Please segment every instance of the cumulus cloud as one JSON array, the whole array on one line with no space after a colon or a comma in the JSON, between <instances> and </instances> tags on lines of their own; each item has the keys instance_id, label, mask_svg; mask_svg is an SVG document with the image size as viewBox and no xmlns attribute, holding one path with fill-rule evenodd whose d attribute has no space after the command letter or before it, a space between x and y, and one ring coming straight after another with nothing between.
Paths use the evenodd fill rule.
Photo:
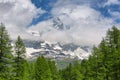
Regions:
<instances>
[{"instance_id":1,"label":"cumulus cloud","mask_svg":"<svg viewBox=\"0 0 120 80\"><path fill-rule=\"evenodd\" d=\"M93 9L88 6L84 5L86 6L82 5L84 6L79 5L81 6L76 5L78 6L73 6L74 8L73 9L69 7L62 7L58 9L57 7L54 12L54 9L53 12L52 12L54 16L59 16L64 23L67 24L72 25L72 29L70 30L68 34L71 36L72 36L73 40L72 38L73 41L71 41L77 44L84 44L88 45L86 44L90 45L95 43L96 44L100 41L102 36L104 36L105 32L107 29L107 28L111 26L112 22L112 20L108 19L106 19L103 17L102 16L99 12ZM68 40L72 40L68 38L67 42ZM56 10L57 9L59 10Z\"/></svg>"},{"instance_id":2,"label":"cumulus cloud","mask_svg":"<svg viewBox=\"0 0 120 80\"><path fill-rule=\"evenodd\" d=\"M35 18L41 14L43 14L45 11L40 8L36 8L31 2L31 0L0 0L0 22L1 22L5 23L6 27L11 35L11 37L16 38L16 36L20 35L24 38L41 39L53 42L60 42L64 44L70 43L74 43L78 45L91 45L98 44L104 36L107 29L111 27L114 23L114 19L108 18L103 17L100 12L92 8L91 6L95 0L56 0L58 1L54 4L52 9L50 13L53 17L54 18L59 17L60 19L63 23L64 24L71 27L69 30L66 30L62 31L58 30L53 27L53 19L49 19L38 23L39 24L33 25L28 28L27 27L32 21ZM34 37L30 34L29 33L30 29L32 31L39 31L41 36L39 37ZM109 2L105 5L112 4L114 3L110 1L112 0L108 0ZM117 14L118 16L118 13L112 13L111 14L115 15ZM119 0L115 0L116 3ZM26 32L27 30L28 32L28 33Z\"/></svg>"},{"instance_id":3,"label":"cumulus cloud","mask_svg":"<svg viewBox=\"0 0 120 80\"><path fill-rule=\"evenodd\" d=\"M64 0L66 1L59 0L54 6L51 12L51 13L53 16L54 17L59 17L61 21L65 24L70 26L71 27L70 30L60 31L55 29L51 27L52 25L52 19L38 23L36 26L35 24L32 28L31 26L32 31L34 27L34 30L37 25L36 30L40 30L38 31L42 32L42 30L48 30L40 37L43 39L50 41L56 41L60 42L64 44L70 43L74 43L78 45L94 45L98 44L105 35L106 30L111 27L114 23L115 22L111 19L103 17L100 12L95 10L96 9L91 8L91 6L87 3L83 1L84 4L80 4L78 5L76 1L74 2L71 0ZM81 2L83 0L78 0L79 3L79 1Z\"/></svg>"},{"instance_id":4,"label":"cumulus cloud","mask_svg":"<svg viewBox=\"0 0 120 80\"><path fill-rule=\"evenodd\" d=\"M32 19L37 17L37 15L39 15L45 12L45 11L39 8L38 10L33 4L32 4L30 0L0 0L0 22L4 23L6 26L6 27L11 35L13 36L10 36L15 38L17 35L21 35L22 36L27 35L25 31L25 28L31 23Z\"/></svg>"},{"instance_id":5,"label":"cumulus cloud","mask_svg":"<svg viewBox=\"0 0 120 80\"><path fill-rule=\"evenodd\" d=\"M108 13L112 16L110 17L115 21L120 19L120 11L119 10L120 0L107 0L103 5L103 7L111 7L108 9ZM116 8L110 6L112 6L119 6Z\"/></svg>"},{"instance_id":6,"label":"cumulus cloud","mask_svg":"<svg viewBox=\"0 0 120 80\"><path fill-rule=\"evenodd\" d=\"M107 0L107 1L104 5L104 6L108 6L114 4L120 4L120 1L118 0Z\"/></svg>"},{"instance_id":7,"label":"cumulus cloud","mask_svg":"<svg viewBox=\"0 0 120 80\"><path fill-rule=\"evenodd\" d=\"M120 12L118 11L114 11L110 10L108 11L110 15L111 15L113 20L119 20L120 18Z\"/></svg>"}]
</instances>

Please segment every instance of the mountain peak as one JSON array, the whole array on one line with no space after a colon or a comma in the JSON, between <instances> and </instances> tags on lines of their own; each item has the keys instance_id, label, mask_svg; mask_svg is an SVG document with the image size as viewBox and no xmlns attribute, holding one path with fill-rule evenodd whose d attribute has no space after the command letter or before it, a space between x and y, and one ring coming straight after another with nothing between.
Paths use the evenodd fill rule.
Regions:
<instances>
[{"instance_id":1,"label":"mountain peak","mask_svg":"<svg viewBox=\"0 0 120 80\"><path fill-rule=\"evenodd\" d=\"M69 30L70 28L71 27L62 22L62 20L58 17L54 18L53 19L53 27L58 30L62 30L60 31L65 30Z\"/></svg>"}]
</instances>

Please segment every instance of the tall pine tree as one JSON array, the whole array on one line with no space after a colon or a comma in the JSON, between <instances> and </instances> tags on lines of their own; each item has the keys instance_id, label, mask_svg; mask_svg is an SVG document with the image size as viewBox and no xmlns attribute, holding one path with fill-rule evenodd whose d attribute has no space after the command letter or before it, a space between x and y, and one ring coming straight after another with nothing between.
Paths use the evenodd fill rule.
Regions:
<instances>
[{"instance_id":1,"label":"tall pine tree","mask_svg":"<svg viewBox=\"0 0 120 80\"><path fill-rule=\"evenodd\" d=\"M51 73L50 68L46 59L42 56L43 57L38 57L35 64L35 80L52 80L52 78L51 75L52 77Z\"/></svg>"},{"instance_id":2,"label":"tall pine tree","mask_svg":"<svg viewBox=\"0 0 120 80\"><path fill-rule=\"evenodd\" d=\"M114 26L113 25L112 29L109 30L106 37L107 40L105 40L109 43L107 43L109 51L108 50L109 55L108 53L109 56L107 58L109 61L109 78L110 76L112 80L114 79L115 80L117 79L118 80L120 79L120 65L119 67L120 63L120 56L119 58L120 54L120 30Z\"/></svg>"},{"instance_id":3,"label":"tall pine tree","mask_svg":"<svg viewBox=\"0 0 120 80\"><path fill-rule=\"evenodd\" d=\"M93 65L88 65L91 67L90 70L92 72L92 76L96 76L92 78L95 80L97 79L98 80L120 80L120 56L119 58L120 54L120 30L118 29L114 26L112 28L108 30L106 37L102 40L99 46L93 50L93 54L90 58L89 56L88 63L93 64L95 65L91 66Z\"/></svg>"},{"instance_id":4,"label":"tall pine tree","mask_svg":"<svg viewBox=\"0 0 120 80\"><path fill-rule=\"evenodd\" d=\"M15 67L14 65L15 69L15 74L16 80L27 80L28 79L27 76L28 78L27 68L26 68L28 65L27 60L26 62L25 56L26 50L23 42L20 36L19 35L15 44Z\"/></svg>"},{"instance_id":5,"label":"tall pine tree","mask_svg":"<svg viewBox=\"0 0 120 80\"><path fill-rule=\"evenodd\" d=\"M52 79L53 80L60 80L60 76L58 74L57 68L55 64L55 61L48 60L48 62L52 76L51 75Z\"/></svg>"},{"instance_id":6,"label":"tall pine tree","mask_svg":"<svg viewBox=\"0 0 120 80\"><path fill-rule=\"evenodd\" d=\"M1 23L0 26L0 77L1 79L10 80L12 72L11 74L11 69L12 65L11 67L12 57L13 57L11 53L12 52L11 47L12 49L11 44L11 42L9 38L9 36L5 28L4 24Z\"/></svg>"}]
</instances>

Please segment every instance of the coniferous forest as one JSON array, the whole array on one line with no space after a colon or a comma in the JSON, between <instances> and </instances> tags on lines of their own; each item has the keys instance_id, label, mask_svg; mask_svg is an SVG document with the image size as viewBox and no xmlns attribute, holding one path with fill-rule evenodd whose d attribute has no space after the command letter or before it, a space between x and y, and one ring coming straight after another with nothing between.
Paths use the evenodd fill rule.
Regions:
<instances>
[{"instance_id":1,"label":"coniferous forest","mask_svg":"<svg viewBox=\"0 0 120 80\"><path fill-rule=\"evenodd\" d=\"M4 24L0 24L0 80L120 80L120 31L117 27L113 26L112 28L107 31L106 37L103 38L101 42L97 47L95 45L92 52L92 56L91 54L88 59L85 59L81 61L82 62L76 60L73 64L69 64L65 69L61 69L59 70L56 66L56 62L49 59L44 58L43 56L39 56L36 60L36 61L31 62L27 61L26 56L25 57L26 50L23 42L20 36L16 39L15 45L13 48L11 45L11 41L9 35L6 30Z\"/></svg>"}]
</instances>

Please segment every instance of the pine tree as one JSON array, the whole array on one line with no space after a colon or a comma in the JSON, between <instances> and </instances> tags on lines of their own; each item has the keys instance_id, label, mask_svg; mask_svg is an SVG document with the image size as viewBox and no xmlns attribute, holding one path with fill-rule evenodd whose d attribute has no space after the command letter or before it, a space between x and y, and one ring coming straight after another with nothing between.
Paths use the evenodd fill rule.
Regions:
<instances>
[{"instance_id":1,"label":"pine tree","mask_svg":"<svg viewBox=\"0 0 120 80\"><path fill-rule=\"evenodd\" d=\"M57 68L55 64L55 61L48 60L48 62L52 76L51 75L52 79L53 80L60 80L60 76L58 74Z\"/></svg>"},{"instance_id":2,"label":"pine tree","mask_svg":"<svg viewBox=\"0 0 120 80\"><path fill-rule=\"evenodd\" d=\"M109 75L111 78L112 79L117 80L115 79L120 79L120 73L119 75L120 71L120 65L119 67L120 61L120 56L119 58L120 54L120 30L114 26L113 25L112 29L111 29L108 31L106 39L107 39L108 44L107 44L109 49L108 53L109 51L109 57L108 55L109 59L110 62L109 63Z\"/></svg>"},{"instance_id":3,"label":"pine tree","mask_svg":"<svg viewBox=\"0 0 120 80\"><path fill-rule=\"evenodd\" d=\"M1 23L0 26L0 78L3 79L9 80L10 79L12 74L11 72L12 64L11 66L13 55L12 57L12 53L11 55L12 51L11 48L12 50L11 42L9 38L9 36L5 28L4 24Z\"/></svg>"},{"instance_id":4,"label":"pine tree","mask_svg":"<svg viewBox=\"0 0 120 80\"><path fill-rule=\"evenodd\" d=\"M72 67L71 72L71 80L82 80L83 79L83 75L80 70L81 70L81 67L79 61L75 61Z\"/></svg>"},{"instance_id":5,"label":"pine tree","mask_svg":"<svg viewBox=\"0 0 120 80\"><path fill-rule=\"evenodd\" d=\"M99 80L104 80L106 73L106 71L104 63L104 59L102 58L104 58L104 54L102 53L101 52L98 48L94 47L93 51L94 49L94 51L92 56L90 56L89 61L91 65L90 64L91 69L91 73L92 75L90 76L94 76L91 78Z\"/></svg>"},{"instance_id":6,"label":"pine tree","mask_svg":"<svg viewBox=\"0 0 120 80\"><path fill-rule=\"evenodd\" d=\"M42 56L43 57L38 57L35 64L35 80L52 80L52 78L51 75L52 77L51 73L50 68L46 59Z\"/></svg>"},{"instance_id":7,"label":"pine tree","mask_svg":"<svg viewBox=\"0 0 120 80\"><path fill-rule=\"evenodd\" d=\"M72 64L70 62L69 66L66 67L68 68L66 68L61 71L62 73L62 80L72 80L71 76L72 72Z\"/></svg>"},{"instance_id":8,"label":"pine tree","mask_svg":"<svg viewBox=\"0 0 120 80\"><path fill-rule=\"evenodd\" d=\"M29 72L28 70L29 74L29 80L34 80L35 76L35 62L33 61L34 62L29 62L29 68L28 66L29 70Z\"/></svg>"},{"instance_id":9,"label":"pine tree","mask_svg":"<svg viewBox=\"0 0 120 80\"><path fill-rule=\"evenodd\" d=\"M83 59L81 63L81 70L80 71L83 75L83 80L88 80L88 70L89 72L88 65L89 67L88 62L88 60Z\"/></svg>"},{"instance_id":10,"label":"pine tree","mask_svg":"<svg viewBox=\"0 0 120 80\"><path fill-rule=\"evenodd\" d=\"M89 58L87 62L91 64L89 64L90 67L90 71L86 72L90 74L88 76L90 80L90 76L96 76L91 79L93 80L97 80L95 79L100 80L119 80L120 78L120 65L119 67L120 61L120 56L119 58L120 54L120 33L119 29L117 29L114 25L112 28L108 30L107 35L101 42L99 46L97 47L99 48L94 48L93 53ZM95 65L92 65L93 64Z\"/></svg>"},{"instance_id":11,"label":"pine tree","mask_svg":"<svg viewBox=\"0 0 120 80\"><path fill-rule=\"evenodd\" d=\"M74 64L72 64L70 63L68 67L60 71L60 72L62 79L63 80L82 80L84 76L83 75L81 71L81 66L79 62L80 61L75 61Z\"/></svg>"},{"instance_id":12,"label":"pine tree","mask_svg":"<svg viewBox=\"0 0 120 80\"><path fill-rule=\"evenodd\" d=\"M26 50L23 42L21 38L20 37L19 35L15 44L15 67L14 65L15 69L15 74L16 80L24 80L28 79L26 78L28 75L27 70L28 64L25 58L25 56Z\"/></svg>"}]
</instances>

